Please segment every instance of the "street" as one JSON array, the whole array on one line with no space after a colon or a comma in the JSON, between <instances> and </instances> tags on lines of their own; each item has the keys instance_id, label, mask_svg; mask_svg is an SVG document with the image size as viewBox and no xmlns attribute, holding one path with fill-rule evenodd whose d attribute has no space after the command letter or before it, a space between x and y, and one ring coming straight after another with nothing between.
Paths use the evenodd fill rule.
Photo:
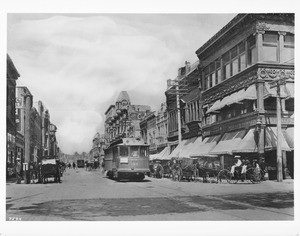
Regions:
<instances>
[{"instance_id":1,"label":"street","mask_svg":"<svg viewBox=\"0 0 300 236\"><path fill-rule=\"evenodd\" d=\"M46 184L26 184L6 183L6 220L33 221L129 221L133 220L146 221L174 221L178 220L193 221L215 221L224 220L228 221L269 220L294 220L294 182L289 179L282 182L266 181L256 184L243 183L231 184L223 184L196 182L176 182L166 178L158 179L147 177L142 182L119 182L109 179L99 170L87 171L83 168L80 169L67 169L62 178L62 183L55 183L51 180Z\"/></svg>"}]
</instances>

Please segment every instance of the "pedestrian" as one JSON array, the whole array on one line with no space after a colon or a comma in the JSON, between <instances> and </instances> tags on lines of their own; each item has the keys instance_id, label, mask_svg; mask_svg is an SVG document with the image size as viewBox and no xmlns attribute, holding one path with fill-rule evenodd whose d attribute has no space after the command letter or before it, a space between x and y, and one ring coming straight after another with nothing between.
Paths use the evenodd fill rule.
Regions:
<instances>
[{"instance_id":1,"label":"pedestrian","mask_svg":"<svg viewBox=\"0 0 300 236\"><path fill-rule=\"evenodd\" d=\"M15 167L17 180L17 184L21 184L21 167L22 167L21 165L20 158L17 158L16 160L17 162Z\"/></svg>"},{"instance_id":2,"label":"pedestrian","mask_svg":"<svg viewBox=\"0 0 300 236\"><path fill-rule=\"evenodd\" d=\"M231 168L231 175L234 176L234 172L236 167L240 167L242 164L241 159L240 161L240 156L234 156L235 162L234 164Z\"/></svg>"},{"instance_id":3,"label":"pedestrian","mask_svg":"<svg viewBox=\"0 0 300 236\"><path fill-rule=\"evenodd\" d=\"M33 164L30 160L29 165L29 183L32 184L30 183L35 183L34 180L33 175L34 177L34 169Z\"/></svg>"},{"instance_id":4,"label":"pedestrian","mask_svg":"<svg viewBox=\"0 0 300 236\"><path fill-rule=\"evenodd\" d=\"M74 161L73 163L73 169L77 168L76 167L76 165Z\"/></svg>"},{"instance_id":5,"label":"pedestrian","mask_svg":"<svg viewBox=\"0 0 300 236\"><path fill-rule=\"evenodd\" d=\"M241 174L246 174L247 166L246 161L244 158L242 161L242 167Z\"/></svg>"}]
</instances>

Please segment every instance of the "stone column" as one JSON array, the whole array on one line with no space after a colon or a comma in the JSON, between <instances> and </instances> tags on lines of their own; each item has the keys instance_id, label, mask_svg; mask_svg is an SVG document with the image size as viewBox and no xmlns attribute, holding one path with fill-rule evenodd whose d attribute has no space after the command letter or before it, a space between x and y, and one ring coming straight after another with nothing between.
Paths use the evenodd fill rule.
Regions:
<instances>
[{"instance_id":1,"label":"stone column","mask_svg":"<svg viewBox=\"0 0 300 236\"><path fill-rule=\"evenodd\" d=\"M266 32L263 30L257 30L256 33L256 40L257 56L258 62L264 61L263 60L263 55L262 51L263 43L263 34Z\"/></svg>"},{"instance_id":2,"label":"stone column","mask_svg":"<svg viewBox=\"0 0 300 236\"><path fill-rule=\"evenodd\" d=\"M280 31L278 32L279 36L279 46L278 55L280 63L284 63L284 62L281 56L281 53L284 49L284 37L286 34L286 32L282 32Z\"/></svg>"}]
</instances>

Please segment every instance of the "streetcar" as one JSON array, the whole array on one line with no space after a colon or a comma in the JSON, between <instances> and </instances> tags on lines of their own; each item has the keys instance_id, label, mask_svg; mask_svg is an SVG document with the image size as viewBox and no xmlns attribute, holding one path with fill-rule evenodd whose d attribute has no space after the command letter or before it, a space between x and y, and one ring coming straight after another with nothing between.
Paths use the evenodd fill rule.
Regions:
<instances>
[{"instance_id":1,"label":"streetcar","mask_svg":"<svg viewBox=\"0 0 300 236\"><path fill-rule=\"evenodd\" d=\"M80 168L84 168L85 165L84 160L80 159L81 160L77 160L77 167Z\"/></svg>"},{"instance_id":2,"label":"streetcar","mask_svg":"<svg viewBox=\"0 0 300 236\"><path fill-rule=\"evenodd\" d=\"M109 178L117 180L133 179L138 180L144 180L145 176L150 174L149 165L149 146L142 139L138 138L122 138L110 144L108 148L104 150L105 154L104 161L104 168Z\"/></svg>"}]
</instances>

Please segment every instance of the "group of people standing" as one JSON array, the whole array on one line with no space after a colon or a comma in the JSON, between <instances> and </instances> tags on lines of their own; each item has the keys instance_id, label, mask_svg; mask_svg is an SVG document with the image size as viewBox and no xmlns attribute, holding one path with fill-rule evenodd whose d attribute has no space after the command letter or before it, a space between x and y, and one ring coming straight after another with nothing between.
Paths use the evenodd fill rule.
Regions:
<instances>
[{"instance_id":1,"label":"group of people standing","mask_svg":"<svg viewBox=\"0 0 300 236\"><path fill-rule=\"evenodd\" d=\"M40 166L35 162L30 161L28 164L28 168L26 172L26 176L27 182L31 184L31 183L35 183L35 182L37 178L37 182L38 182L40 178L39 174L40 174L39 168L40 170ZM22 180L23 173L22 166L20 158L18 158L16 159L15 172L17 180L17 184L20 184Z\"/></svg>"}]
</instances>

